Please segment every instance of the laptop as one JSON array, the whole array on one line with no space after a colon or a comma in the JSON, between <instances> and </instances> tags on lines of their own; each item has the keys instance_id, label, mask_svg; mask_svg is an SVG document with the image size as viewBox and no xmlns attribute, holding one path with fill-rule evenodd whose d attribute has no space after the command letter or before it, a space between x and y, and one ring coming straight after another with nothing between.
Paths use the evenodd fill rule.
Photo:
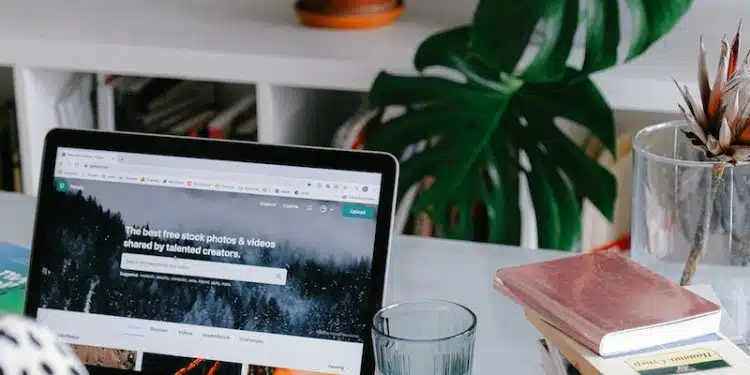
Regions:
<instances>
[{"instance_id":1,"label":"laptop","mask_svg":"<svg viewBox=\"0 0 750 375\"><path fill-rule=\"evenodd\" d=\"M396 160L389 154L123 133L54 129L46 136L25 313L43 323L70 345L92 374L140 373L145 374L371 374L374 370L369 330L371 318L382 305L398 168Z\"/></svg>"}]
</instances>

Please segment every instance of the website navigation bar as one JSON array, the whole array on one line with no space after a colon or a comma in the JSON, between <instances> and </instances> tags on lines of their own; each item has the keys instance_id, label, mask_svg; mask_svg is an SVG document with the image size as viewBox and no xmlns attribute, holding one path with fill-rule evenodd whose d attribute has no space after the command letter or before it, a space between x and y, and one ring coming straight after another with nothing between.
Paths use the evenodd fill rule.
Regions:
<instances>
[{"instance_id":1,"label":"website navigation bar","mask_svg":"<svg viewBox=\"0 0 750 375\"><path fill-rule=\"evenodd\" d=\"M188 169L184 168L126 164L121 163L116 155L110 156L102 152L93 152L93 156L85 157L90 151L73 153L70 148L65 152L61 151L56 163L55 173L57 190L76 187L69 185L65 179L79 179L182 188L297 198L369 204L377 204L379 199L379 184L354 181L324 180L308 178L294 178L286 175L280 176L274 172L279 168L287 168L282 166L275 166L267 169L268 174L249 174Z\"/></svg>"},{"instance_id":2,"label":"website navigation bar","mask_svg":"<svg viewBox=\"0 0 750 375\"><path fill-rule=\"evenodd\" d=\"M36 319L49 327L56 327L56 332L62 341L72 344L79 344L99 347L116 348L163 354L201 358L247 364L260 364L271 367L291 368L328 374L339 374L356 375L360 374L360 361L364 348L364 344L228 329L102 315L40 308ZM71 330L61 330L60 327L71 327Z\"/></svg>"}]
</instances>

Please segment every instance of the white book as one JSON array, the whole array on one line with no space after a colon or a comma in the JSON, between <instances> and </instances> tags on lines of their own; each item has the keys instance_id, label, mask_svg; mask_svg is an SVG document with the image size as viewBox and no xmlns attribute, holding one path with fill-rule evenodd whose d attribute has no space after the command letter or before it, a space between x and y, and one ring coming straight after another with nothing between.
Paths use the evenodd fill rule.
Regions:
<instances>
[{"instance_id":1,"label":"white book","mask_svg":"<svg viewBox=\"0 0 750 375\"><path fill-rule=\"evenodd\" d=\"M250 110L255 105L256 101L255 93L251 93L244 96L236 101L226 109L216 115L209 123L209 136L215 138L224 138L230 130L230 128L235 121L241 114ZM214 136L215 132L218 136Z\"/></svg>"},{"instance_id":2,"label":"white book","mask_svg":"<svg viewBox=\"0 0 750 375\"><path fill-rule=\"evenodd\" d=\"M563 333L527 311L527 318L544 336L549 346L554 346L564 355L565 359L580 371L584 375L660 375L687 374L695 372L713 370L705 374L742 375L750 374L750 358L746 353L724 336L718 333L648 349L615 356L601 357Z\"/></svg>"},{"instance_id":3,"label":"white book","mask_svg":"<svg viewBox=\"0 0 750 375\"><path fill-rule=\"evenodd\" d=\"M559 353L556 348L548 343L546 339L543 338L538 340L538 344L540 352L541 362L542 368L546 375L567 375L566 363L563 357L556 356L554 353Z\"/></svg>"},{"instance_id":4,"label":"white book","mask_svg":"<svg viewBox=\"0 0 750 375\"><path fill-rule=\"evenodd\" d=\"M97 121L98 129L106 131L115 131L116 129L114 90L113 85L106 82L107 75L103 74L97 74L97 86L96 90L97 104Z\"/></svg>"},{"instance_id":5,"label":"white book","mask_svg":"<svg viewBox=\"0 0 750 375\"><path fill-rule=\"evenodd\" d=\"M576 367L582 374L629 375L653 375L690 374L700 371L706 375L719 374L729 375L750 374L750 356L734 343L745 341L731 340L721 333L716 333L619 355L602 357L585 347L544 321L534 311L526 311L527 318L544 336L548 347L547 354L551 362L557 366L556 371L560 371L560 362L564 362L563 369L569 363ZM693 285L685 288L720 305L717 295L710 285ZM731 328L732 322L724 313L722 319L722 326ZM549 360L543 355L542 362Z\"/></svg>"},{"instance_id":6,"label":"white book","mask_svg":"<svg viewBox=\"0 0 750 375\"><path fill-rule=\"evenodd\" d=\"M56 102L56 109L58 121L61 127L69 128L90 129L94 128L92 109L90 98L92 88L91 74L75 73L71 77L66 84Z\"/></svg>"}]
</instances>

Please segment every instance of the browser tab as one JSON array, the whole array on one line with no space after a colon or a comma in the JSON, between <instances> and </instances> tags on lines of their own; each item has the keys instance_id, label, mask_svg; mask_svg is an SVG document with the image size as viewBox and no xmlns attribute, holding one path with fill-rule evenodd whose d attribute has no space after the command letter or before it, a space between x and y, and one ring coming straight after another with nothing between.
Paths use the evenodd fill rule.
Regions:
<instances>
[{"instance_id":1,"label":"browser tab","mask_svg":"<svg viewBox=\"0 0 750 375\"><path fill-rule=\"evenodd\" d=\"M377 203L377 185L360 183L355 180L312 179L302 176L295 178L289 175L284 176L261 174L251 174L231 172L212 169L207 170L191 168L171 167L169 163L155 162L155 160L187 159L182 158L88 150L67 149L58 151L55 173L59 176L84 178L95 180L110 181L222 191L231 191L243 193L354 203ZM217 166L227 164L232 162L220 162ZM286 168L301 169L296 167L282 167ZM241 163L247 165L253 163Z\"/></svg>"}]
</instances>

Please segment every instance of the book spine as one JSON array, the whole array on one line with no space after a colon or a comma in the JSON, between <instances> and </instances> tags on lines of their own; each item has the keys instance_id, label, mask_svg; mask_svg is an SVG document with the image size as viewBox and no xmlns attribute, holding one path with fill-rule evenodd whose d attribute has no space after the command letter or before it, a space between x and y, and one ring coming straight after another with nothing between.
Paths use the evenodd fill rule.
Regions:
<instances>
[{"instance_id":1,"label":"book spine","mask_svg":"<svg viewBox=\"0 0 750 375\"><path fill-rule=\"evenodd\" d=\"M9 128L11 159L13 170L13 191L19 193L23 193L23 184L21 172L21 165L18 132L17 114L14 105L9 106L9 115L8 120Z\"/></svg>"},{"instance_id":2,"label":"book spine","mask_svg":"<svg viewBox=\"0 0 750 375\"><path fill-rule=\"evenodd\" d=\"M208 138L221 139L225 139L227 134L225 130L221 129L219 129L209 128L208 133Z\"/></svg>"},{"instance_id":3,"label":"book spine","mask_svg":"<svg viewBox=\"0 0 750 375\"><path fill-rule=\"evenodd\" d=\"M208 126L208 134L209 138L227 138L231 129L231 127L239 116L244 112L249 111L255 104L255 94L250 94L238 100L228 108L220 113L213 119L210 122Z\"/></svg>"}]
</instances>

